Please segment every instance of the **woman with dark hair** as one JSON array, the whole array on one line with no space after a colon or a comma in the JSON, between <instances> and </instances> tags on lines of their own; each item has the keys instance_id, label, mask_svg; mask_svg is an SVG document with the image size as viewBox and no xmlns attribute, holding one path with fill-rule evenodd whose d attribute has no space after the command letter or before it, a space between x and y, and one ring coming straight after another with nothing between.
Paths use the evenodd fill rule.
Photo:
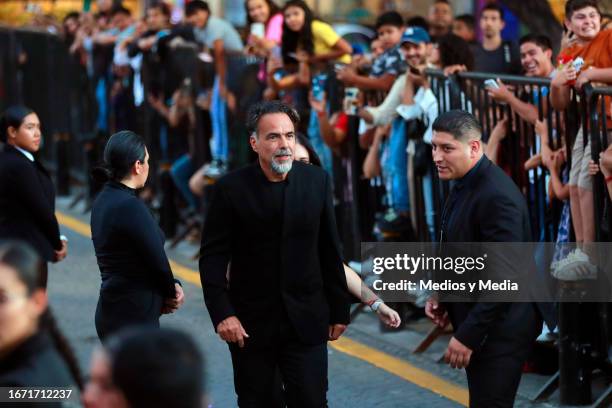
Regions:
<instances>
[{"instance_id":1,"label":"woman with dark hair","mask_svg":"<svg viewBox=\"0 0 612 408\"><path fill-rule=\"evenodd\" d=\"M397 328L401 323L401 319L398 313L387 305L370 290L363 282L358 274L345 264L343 264L349 291L358 301L370 306L384 324L392 328ZM294 153L294 160L321 167L321 162L307 138L303 135L298 133Z\"/></svg>"},{"instance_id":2,"label":"woman with dark hair","mask_svg":"<svg viewBox=\"0 0 612 408\"><path fill-rule=\"evenodd\" d=\"M248 29L248 34L246 50L248 54L255 55L267 59L271 57L279 59L281 52L281 47L283 28L283 16L278 6L271 0L245 0L244 4L246 9ZM263 62L258 73L258 78L261 83L266 83L266 63Z\"/></svg>"},{"instance_id":3,"label":"woman with dark hair","mask_svg":"<svg viewBox=\"0 0 612 408\"><path fill-rule=\"evenodd\" d=\"M33 248L24 242L9 241L0 245L0 387L56 387L64 389L82 387L78 365L69 345L56 327L55 322L49 309L47 292L41 284L40 274L41 270L41 260ZM49 405L53 407L62 405L58 403Z\"/></svg>"},{"instance_id":4,"label":"woman with dark hair","mask_svg":"<svg viewBox=\"0 0 612 408\"><path fill-rule=\"evenodd\" d=\"M298 58L306 58L310 64L331 62L336 61L344 63L351 63L352 46L337 34L330 25L314 17L313 12L303 0L290 0L284 5L283 12L284 19L282 41L282 54L285 62L297 59L290 54L297 53Z\"/></svg>"},{"instance_id":5,"label":"woman with dark hair","mask_svg":"<svg viewBox=\"0 0 612 408\"><path fill-rule=\"evenodd\" d=\"M473 71L475 62L473 53L469 43L462 38L454 34L450 33L440 37L437 43L437 51L439 55L439 65L447 70L451 67L463 66L467 71Z\"/></svg>"},{"instance_id":6,"label":"woman with dark hair","mask_svg":"<svg viewBox=\"0 0 612 408\"><path fill-rule=\"evenodd\" d=\"M125 330L109 338L103 345L94 352L91 364L90 379L83 395L83 403L86 408L146 408L153 407L198 408L203 406L204 383L203 358L193 340L183 332L167 329L134 328Z\"/></svg>"},{"instance_id":7,"label":"woman with dark hair","mask_svg":"<svg viewBox=\"0 0 612 408\"><path fill-rule=\"evenodd\" d=\"M92 238L102 280L95 320L97 332L100 339L128 325L141 324L159 327L159 318L162 313L171 313L177 310L184 301L184 295L180 283L174 279L164 248L164 236L145 204L137 197L136 190L142 188L147 180L149 169L149 155L142 137L130 131L122 131L110 136L104 151L104 165L95 170L94 177L106 183L94 202L91 217Z\"/></svg>"},{"instance_id":8,"label":"woman with dark hair","mask_svg":"<svg viewBox=\"0 0 612 408\"><path fill-rule=\"evenodd\" d=\"M4 113L0 121L0 143L4 143L4 149L0 156L0 239L17 239L29 243L44 261L40 276L42 288L47 286L47 262L59 262L67 256L67 240L60 235L58 222L55 216L55 191L53 183L47 171L34 156L40 148L42 138L39 118L34 111L24 106L11 106Z\"/></svg>"},{"instance_id":9,"label":"woman with dark hair","mask_svg":"<svg viewBox=\"0 0 612 408\"><path fill-rule=\"evenodd\" d=\"M274 48L281 46L283 27L283 16L278 6L271 0L245 0L244 4L247 16L247 26L248 32L247 49L249 53L263 57L268 57Z\"/></svg>"}]
</instances>

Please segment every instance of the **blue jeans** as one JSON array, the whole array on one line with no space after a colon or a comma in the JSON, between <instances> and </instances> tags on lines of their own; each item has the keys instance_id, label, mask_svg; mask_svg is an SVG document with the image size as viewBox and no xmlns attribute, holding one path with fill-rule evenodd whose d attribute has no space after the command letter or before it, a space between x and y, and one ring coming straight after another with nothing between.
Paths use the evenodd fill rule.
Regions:
<instances>
[{"instance_id":1,"label":"blue jeans","mask_svg":"<svg viewBox=\"0 0 612 408\"><path fill-rule=\"evenodd\" d=\"M210 113L212 125L211 152L213 160L220 160L224 162L227 162L229 154L228 131L227 116L227 107L226 103L221 97L219 91L219 78L216 76L214 83L212 94Z\"/></svg>"},{"instance_id":2,"label":"blue jeans","mask_svg":"<svg viewBox=\"0 0 612 408\"><path fill-rule=\"evenodd\" d=\"M435 226L435 222L434 218L435 214L435 210L433 200L433 185L432 174L430 169L428 169L427 173L423 175L422 184L424 201L425 213L425 217L429 232L431 241L436 242Z\"/></svg>"},{"instance_id":3,"label":"blue jeans","mask_svg":"<svg viewBox=\"0 0 612 408\"><path fill-rule=\"evenodd\" d=\"M106 78L102 77L98 81L95 92L95 96L98 107L98 111L97 124L98 130L103 131L108 131L108 105L106 83Z\"/></svg>"},{"instance_id":4,"label":"blue jeans","mask_svg":"<svg viewBox=\"0 0 612 408\"><path fill-rule=\"evenodd\" d=\"M410 207L409 202L409 193L407 173L407 140L405 126L405 122L402 118L398 118L393 121L391 131L389 138L389 158L381 164L386 168L385 171L390 180L391 188L391 207L397 211L409 211Z\"/></svg>"},{"instance_id":5,"label":"blue jeans","mask_svg":"<svg viewBox=\"0 0 612 408\"><path fill-rule=\"evenodd\" d=\"M180 192L190 208L195 211L199 205L196 198L191 191L189 187L189 179L194 173L193 165L189 155L185 154L174 162L170 170L170 174L177 188Z\"/></svg>"},{"instance_id":6,"label":"blue jeans","mask_svg":"<svg viewBox=\"0 0 612 408\"><path fill-rule=\"evenodd\" d=\"M331 176L333 176L333 158L331 150L325 143L320 133L319 121L315 110L313 108L310 113L308 132L308 137L316 153L321 161L323 169Z\"/></svg>"}]
</instances>

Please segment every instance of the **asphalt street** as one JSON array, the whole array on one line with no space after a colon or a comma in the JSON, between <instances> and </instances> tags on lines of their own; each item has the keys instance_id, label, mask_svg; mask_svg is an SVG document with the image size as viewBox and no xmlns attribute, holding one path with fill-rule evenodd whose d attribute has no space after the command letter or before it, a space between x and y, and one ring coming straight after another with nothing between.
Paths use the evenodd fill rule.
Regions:
<instances>
[{"instance_id":1,"label":"asphalt street","mask_svg":"<svg viewBox=\"0 0 612 408\"><path fill-rule=\"evenodd\" d=\"M409 351L428 329L425 323L416 324L413 329L395 333L380 333L375 315L365 312L353 322L341 340L329 344L329 386L328 399L330 407L416 407L441 408L467 406L467 385L463 371L452 370L434 360L444 349L444 339L435 343L425 355L416 356ZM87 373L92 351L99 343L94 326L94 316L100 282L100 277L89 233L89 214L67 209L69 198L58 199L58 215L62 231L69 239L69 256L64 262L50 266L49 291L52 309L62 329L74 348L83 371ZM185 304L177 313L161 317L162 326L175 328L189 333L196 341L205 358L205 386L209 407L236 407L230 356L227 346L215 333L204 305L202 292L197 273L197 263L189 257L198 249L195 245L182 244L176 249L168 252L176 276L183 281L186 298ZM516 406L532 406L520 397Z\"/></svg>"}]
</instances>

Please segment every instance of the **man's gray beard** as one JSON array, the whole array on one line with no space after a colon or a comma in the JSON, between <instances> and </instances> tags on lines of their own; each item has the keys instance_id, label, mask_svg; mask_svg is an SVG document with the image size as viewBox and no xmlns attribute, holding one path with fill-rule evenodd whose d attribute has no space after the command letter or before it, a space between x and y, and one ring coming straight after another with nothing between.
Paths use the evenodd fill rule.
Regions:
<instances>
[{"instance_id":1,"label":"man's gray beard","mask_svg":"<svg viewBox=\"0 0 612 408\"><path fill-rule=\"evenodd\" d=\"M293 160L291 160L286 163L278 163L273 159L271 162L271 167L272 171L278 174L285 174L289 172L291 170L292 166Z\"/></svg>"}]
</instances>

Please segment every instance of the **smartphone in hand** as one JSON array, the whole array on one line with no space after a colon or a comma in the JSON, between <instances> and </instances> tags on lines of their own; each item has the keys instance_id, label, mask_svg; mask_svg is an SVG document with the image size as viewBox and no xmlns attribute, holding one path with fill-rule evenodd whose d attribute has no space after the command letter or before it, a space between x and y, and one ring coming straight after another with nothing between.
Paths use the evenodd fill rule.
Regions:
<instances>
[{"instance_id":1,"label":"smartphone in hand","mask_svg":"<svg viewBox=\"0 0 612 408\"><path fill-rule=\"evenodd\" d=\"M499 89L499 86L496 80L494 79L488 79L484 81L484 84L485 88L490 88Z\"/></svg>"}]
</instances>

